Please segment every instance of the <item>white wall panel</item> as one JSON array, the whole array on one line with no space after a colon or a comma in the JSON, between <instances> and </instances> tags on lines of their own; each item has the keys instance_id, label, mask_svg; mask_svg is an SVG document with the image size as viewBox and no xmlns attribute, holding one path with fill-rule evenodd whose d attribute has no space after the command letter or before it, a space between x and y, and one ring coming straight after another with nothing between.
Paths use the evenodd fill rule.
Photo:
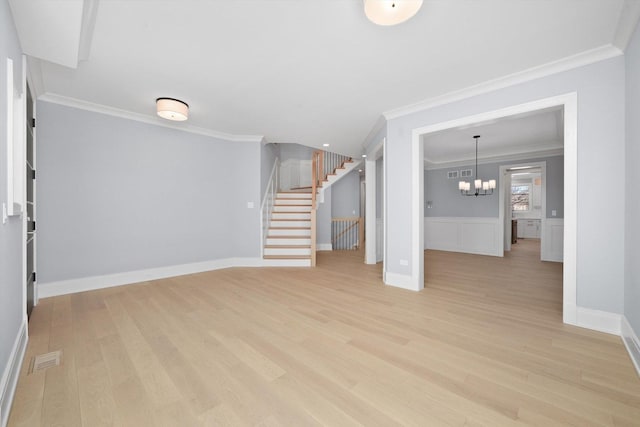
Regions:
<instances>
[{"instance_id":1,"label":"white wall panel","mask_svg":"<svg viewBox=\"0 0 640 427\"><path fill-rule=\"evenodd\" d=\"M425 223L424 227L425 233L424 240L426 249L440 250L458 252L497 256L502 256L498 252L499 226L497 218L472 218L430 217L424 219Z\"/></svg>"}]
</instances>

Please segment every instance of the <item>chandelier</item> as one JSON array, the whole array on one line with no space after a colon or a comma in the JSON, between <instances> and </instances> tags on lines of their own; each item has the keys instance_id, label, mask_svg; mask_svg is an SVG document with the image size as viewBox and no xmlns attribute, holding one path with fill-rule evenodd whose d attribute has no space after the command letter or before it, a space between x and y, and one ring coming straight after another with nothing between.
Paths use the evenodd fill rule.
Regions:
<instances>
[{"instance_id":1,"label":"chandelier","mask_svg":"<svg viewBox=\"0 0 640 427\"><path fill-rule=\"evenodd\" d=\"M459 181L459 188L461 195L466 196L484 196L493 194L493 191L496 187L496 180L492 179L487 181L483 181L480 179L478 179L478 138L480 138L480 135L475 135L474 137L476 146L475 167L475 173L474 188L475 192L471 192L471 183L466 181Z\"/></svg>"}]
</instances>

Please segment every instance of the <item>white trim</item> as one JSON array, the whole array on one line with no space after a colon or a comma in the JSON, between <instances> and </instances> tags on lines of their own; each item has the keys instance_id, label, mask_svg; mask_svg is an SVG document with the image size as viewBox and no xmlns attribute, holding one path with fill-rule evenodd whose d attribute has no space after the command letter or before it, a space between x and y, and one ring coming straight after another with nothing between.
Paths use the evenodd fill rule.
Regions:
<instances>
[{"instance_id":1,"label":"white trim","mask_svg":"<svg viewBox=\"0 0 640 427\"><path fill-rule=\"evenodd\" d=\"M9 357L8 363L4 368L0 382L0 426L6 426L8 422L8 418L15 393L21 368L26 350L28 340L27 325L27 321L25 317L16 336L12 350Z\"/></svg>"},{"instance_id":2,"label":"white trim","mask_svg":"<svg viewBox=\"0 0 640 427\"><path fill-rule=\"evenodd\" d=\"M365 264L376 264L377 246L377 229L376 206L376 187L377 183L376 172L376 160L369 160L368 157L365 163L365 236Z\"/></svg>"},{"instance_id":3,"label":"white trim","mask_svg":"<svg viewBox=\"0 0 640 427\"><path fill-rule=\"evenodd\" d=\"M332 244L330 243L317 243L316 246L316 251L332 251Z\"/></svg>"},{"instance_id":4,"label":"white trim","mask_svg":"<svg viewBox=\"0 0 640 427\"><path fill-rule=\"evenodd\" d=\"M563 101L564 107L564 151L564 227L563 250L563 323L576 324L577 288L577 203L578 181L578 144L577 140L578 118L577 93L574 92L565 96Z\"/></svg>"},{"instance_id":5,"label":"white trim","mask_svg":"<svg viewBox=\"0 0 640 427\"><path fill-rule=\"evenodd\" d=\"M383 199L382 208L383 236L382 240L383 244L382 250L383 252L382 260L383 266L383 281L385 284L387 280L386 276L388 255L388 216L387 199L388 201L387 192L387 178L388 174L387 169L387 139L385 135L383 139L383 152L382 156L383 160L382 169L383 174L382 181L382 195Z\"/></svg>"},{"instance_id":6,"label":"white trim","mask_svg":"<svg viewBox=\"0 0 640 427\"><path fill-rule=\"evenodd\" d=\"M581 307L576 307L576 321L575 325L586 328L615 335L621 335L621 315L619 314Z\"/></svg>"},{"instance_id":7,"label":"white trim","mask_svg":"<svg viewBox=\"0 0 640 427\"><path fill-rule=\"evenodd\" d=\"M404 275L390 272L386 272L384 281L385 285L401 288L407 290L415 291L419 291L423 288L416 287L415 282L413 276Z\"/></svg>"},{"instance_id":8,"label":"white trim","mask_svg":"<svg viewBox=\"0 0 640 427\"><path fill-rule=\"evenodd\" d=\"M431 98L417 103L384 112L384 117L389 120L435 107L487 93L547 76L619 56L624 53L615 46L609 44L548 63L506 76L484 82L479 84Z\"/></svg>"},{"instance_id":9,"label":"white trim","mask_svg":"<svg viewBox=\"0 0 640 427\"><path fill-rule=\"evenodd\" d=\"M577 319L576 305L577 287L577 160L577 92L572 92L567 94L542 99L452 120L418 128L412 129L412 157L411 161L412 175L412 241L411 245L414 277L417 272L419 282L424 282L424 259L422 255L424 246L424 215L422 201L423 197L424 167L423 156L417 156L422 145L422 135L442 130L510 116L557 106L564 106L564 212L564 237L563 248L564 252L563 285L563 322L576 325Z\"/></svg>"},{"instance_id":10,"label":"white trim","mask_svg":"<svg viewBox=\"0 0 640 427\"><path fill-rule=\"evenodd\" d=\"M39 100L66 106L136 121L163 127L170 128L196 134L208 136L232 142L263 142L264 137L260 135L235 135L185 124L178 124L153 116L128 111L73 98L50 93L45 93L39 97Z\"/></svg>"},{"instance_id":11,"label":"white trim","mask_svg":"<svg viewBox=\"0 0 640 427\"><path fill-rule=\"evenodd\" d=\"M478 158L478 164L486 164L516 161L550 157L562 156L564 153L564 148L556 148L558 149L553 149L538 151L532 151L514 154L508 154L497 156L482 158ZM424 165L425 170L437 170L469 166L474 162L474 157L473 159L438 163L433 163L425 160Z\"/></svg>"},{"instance_id":12,"label":"white trim","mask_svg":"<svg viewBox=\"0 0 640 427\"><path fill-rule=\"evenodd\" d=\"M424 289L424 167L415 167L411 169L412 179L412 188L413 192L411 212L415 213L420 212L420 215L412 215L413 245L411 253L411 258L412 262L411 267L413 288L420 290ZM420 160L424 158L424 147L421 134L418 130L414 129L412 133L412 140L411 153L412 159L416 159Z\"/></svg>"},{"instance_id":13,"label":"white trim","mask_svg":"<svg viewBox=\"0 0 640 427\"><path fill-rule=\"evenodd\" d=\"M380 144L376 144L374 139L378 132L382 130L386 124L386 120L384 116L381 115L376 122L369 132L367 136L363 142L362 147L365 155L367 153L367 158L371 158L372 151L374 151L378 148ZM372 147L373 143L375 145Z\"/></svg>"},{"instance_id":14,"label":"white trim","mask_svg":"<svg viewBox=\"0 0 640 427\"><path fill-rule=\"evenodd\" d=\"M74 293L118 286L196 273L234 267L260 267L264 265L266 260L259 258L229 258L223 259L163 267L105 275L43 283L37 283L38 293L39 298L43 298Z\"/></svg>"},{"instance_id":15,"label":"white trim","mask_svg":"<svg viewBox=\"0 0 640 427\"><path fill-rule=\"evenodd\" d=\"M626 348L639 376L640 374L640 340L625 316L622 316L621 321L621 335Z\"/></svg>"}]
</instances>

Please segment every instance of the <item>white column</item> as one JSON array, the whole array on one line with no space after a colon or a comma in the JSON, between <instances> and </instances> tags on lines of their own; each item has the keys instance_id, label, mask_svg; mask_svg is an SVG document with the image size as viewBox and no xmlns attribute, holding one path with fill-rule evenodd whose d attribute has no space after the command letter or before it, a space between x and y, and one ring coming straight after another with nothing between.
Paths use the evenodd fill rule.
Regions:
<instances>
[{"instance_id":1,"label":"white column","mask_svg":"<svg viewBox=\"0 0 640 427\"><path fill-rule=\"evenodd\" d=\"M365 207L365 264L376 264L376 179L376 160L365 160L365 186L366 190Z\"/></svg>"}]
</instances>

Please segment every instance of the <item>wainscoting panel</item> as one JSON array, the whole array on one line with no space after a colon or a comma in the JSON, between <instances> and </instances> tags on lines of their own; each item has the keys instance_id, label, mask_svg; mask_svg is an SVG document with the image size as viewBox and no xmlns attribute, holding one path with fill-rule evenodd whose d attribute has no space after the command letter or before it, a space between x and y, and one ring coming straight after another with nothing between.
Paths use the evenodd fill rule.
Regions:
<instances>
[{"instance_id":1,"label":"wainscoting panel","mask_svg":"<svg viewBox=\"0 0 640 427\"><path fill-rule=\"evenodd\" d=\"M564 223L563 219L547 218L544 222L544 226L542 231L543 235L542 241L544 246L541 249L541 260L546 261L563 262L563 249L564 227Z\"/></svg>"},{"instance_id":2,"label":"wainscoting panel","mask_svg":"<svg viewBox=\"0 0 640 427\"><path fill-rule=\"evenodd\" d=\"M439 250L497 256L503 256L500 252L498 218L473 218L451 217L425 217L424 235L425 249Z\"/></svg>"}]
</instances>

